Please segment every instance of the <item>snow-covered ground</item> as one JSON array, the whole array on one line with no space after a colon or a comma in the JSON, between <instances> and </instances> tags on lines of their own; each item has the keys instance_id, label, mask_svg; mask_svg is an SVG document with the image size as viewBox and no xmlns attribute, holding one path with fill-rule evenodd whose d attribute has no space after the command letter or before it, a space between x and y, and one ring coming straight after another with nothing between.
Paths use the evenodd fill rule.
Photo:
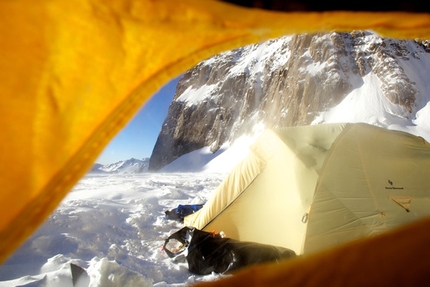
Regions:
<instances>
[{"instance_id":1,"label":"snow-covered ground","mask_svg":"<svg viewBox=\"0 0 430 287\"><path fill-rule=\"evenodd\" d=\"M90 277L91 286L176 286L205 279L190 274L186 266L174 264L161 248L167 236L182 227L180 223L165 218L164 211L174 208L179 204L203 203L222 180L225 174L209 173L145 173L141 174L89 174L82 179L46 222L0 269L0 286L21 286L36 281L41 281L47 275L48 286L72 286L70 262L87 270Z\"/></svg>"},{"instance_id":2,"label":"snow-covered ground","mask_svg":"<svg viewBox=\"0 0 430 287\"><path fill-rule=\"evenodd\" d=\"M129 174L89 173L80 181L36 233L0 267L0 286L56 286L67 287L72 286L111 287L140 286L184 286L207 280L214 280L219 275L197 276L190 273L186 265L173 263L161 248L165 239L171 234L183 227L181 223L166 219L164 211L175 208L180 204L204 203L234 165L246 155L251 138L243 138L224 153L218 152L214 161L206 149L199 150L181 158L165 170L181 169L181 172L170 172ZM73 285L71 273L71 263L85 269L88 274L82 285Z\"/></svg>"}]
</instances>

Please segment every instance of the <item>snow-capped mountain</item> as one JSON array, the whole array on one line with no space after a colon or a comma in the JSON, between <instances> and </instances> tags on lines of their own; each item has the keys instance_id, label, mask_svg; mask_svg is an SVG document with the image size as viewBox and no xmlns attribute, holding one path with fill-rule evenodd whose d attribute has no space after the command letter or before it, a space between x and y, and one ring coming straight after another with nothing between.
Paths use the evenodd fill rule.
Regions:
<instances>
[{"instance_id":1,"label":"snow-capped mountain","mask_svg":"<svg viewBox=\"0 0 430 287\"><path fill-rule=\"evenodd\" d=\"M130 159L109 164L100 164L96 163L90 171L92 173L140 173L144 172L148 170L149 158L139 159L132 158Z\"/></svg>"},{"instance_id":2,"label":"snow-capped mountain","mask_svg":"<svg viewBox=\"0 0 430 287\"><path fill-rule=\"evenodd\" d=\"M207 147L214 153L244 135L257 134L265 128L284 126L305 125L332 122L365 122L390 129L403 130L430 139L430 129L426 126L430 119L430 46L428 41L403 40L383 38L371 32L356 31L351 33L325 33L288 36L226 52L207 59L185 73L179 82L176 93L150 159L149 170L158 170L185 154Z\"/></svg>"}]
</instances>

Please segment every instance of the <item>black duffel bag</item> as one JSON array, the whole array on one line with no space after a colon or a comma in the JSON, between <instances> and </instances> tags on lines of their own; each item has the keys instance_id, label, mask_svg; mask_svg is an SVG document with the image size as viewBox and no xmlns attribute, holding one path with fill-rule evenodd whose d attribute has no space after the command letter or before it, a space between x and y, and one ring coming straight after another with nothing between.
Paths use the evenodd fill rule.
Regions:
<instances>
[{"instance_id":1,"label":"black duffel bag","mask_svg":"<svg viewBox=\"0 0 430 287\"><path fill-rule=\"evenodd\" d=\"M296 257L295 252L286 248L252 242L244 242L228 238L224 238L220 235L188 227L185 227L173 234L165 241L164 248L169 257L174 258L178 256L185 257L190 272L201 275L211 274L213 272L221 274L227 274L247 266L261 263L277 261L288 258Z\"/></svg>"}]
</instances>

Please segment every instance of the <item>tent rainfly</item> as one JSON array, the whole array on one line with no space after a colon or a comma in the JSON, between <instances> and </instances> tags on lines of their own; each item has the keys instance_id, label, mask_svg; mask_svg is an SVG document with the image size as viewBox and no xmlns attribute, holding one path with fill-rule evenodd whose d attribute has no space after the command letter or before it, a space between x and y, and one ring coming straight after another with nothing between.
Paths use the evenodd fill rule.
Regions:
<instances>
[{"instance_id":1,"label":"tent rainfly","mask_svg":"<svg viewBox=\"0 0 430 287\"><path fill-rule=\"evenodd\" d=\"M319 125L282 128L274 130L267 130L251 147L251 152L224 180L201 210L185 218L186 225L209 231L224 231L228 237L240 240L251 241L290 248L298 254L309 254L360 238L380 234L385 231L430 215L430 145L422 138L403 132L389 130L365 124L324 124Z\"/></svg>"}]
</instances>

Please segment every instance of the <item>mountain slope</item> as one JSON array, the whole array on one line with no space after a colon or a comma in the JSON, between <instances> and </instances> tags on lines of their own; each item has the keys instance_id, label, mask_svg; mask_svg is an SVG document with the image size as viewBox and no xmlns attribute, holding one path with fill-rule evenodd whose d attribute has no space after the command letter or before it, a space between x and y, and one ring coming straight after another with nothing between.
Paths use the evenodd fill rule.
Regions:
<instances>
[{"instance_id":1,"label":"mountain slope","mask_svg":"<svg viewBox=\"0 0 430 287\"><path fill-rule=\"evenodd\" d=\"M149 170L158 170L185 154L208 146L213 153L222 146L233 142L243 135L258 134L263 128L314 124L339 121L361 121L388 128L405 130L425 137L430 132L425 126L429 113L427 105L429 101L430 89L427 72L430 68L430 50L427 42L421 42L382 38L371 32L358 31L350 33L307 34L284 37L226 52L208 59L185 73L179 82L176 93L150 159Z\"/></svg>"},{"instance_id":2,"label":"mountain slope","mask_svg":"<svg viewBox=\"0 0 430 287\"><path fill-rule=\"evenodd\" d=\"M147 171L148 167L149 159L147 158L141 160L139 159L132 158L130 159L121 161L114 163L108 164L104 164L106 165L96 163L90 171L92 173L139 173Z\"/></svg>"}]
</instances>

